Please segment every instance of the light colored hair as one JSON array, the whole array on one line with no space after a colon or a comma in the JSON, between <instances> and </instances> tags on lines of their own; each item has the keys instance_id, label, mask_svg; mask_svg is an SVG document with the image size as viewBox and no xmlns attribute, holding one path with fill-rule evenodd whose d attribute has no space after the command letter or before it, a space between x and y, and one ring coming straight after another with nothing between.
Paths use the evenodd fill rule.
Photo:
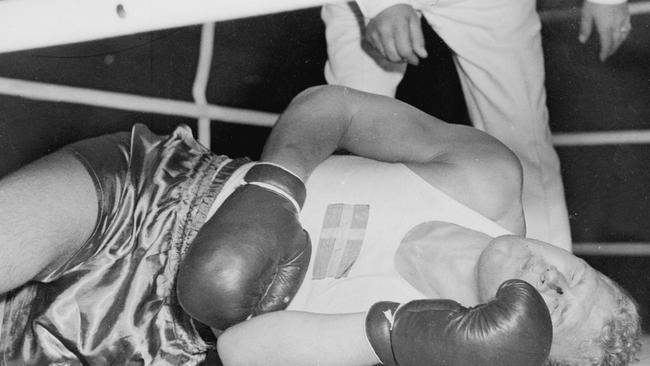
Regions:
<instances>
[{"instance_id":1,"label":"light colored hair","mask_svg":"<svg viewBox=\"0 0 650 366\"><path fill-rule=\"evenodd\" d=\"M641 331L640 318L638 312L638 305L628 292L612 280L603 275L602 278L611 286L617 299L617 307L613 310L611 318L605 321L601 332L594 340L595 343L600 345L601 355L595 359L585 360L585 363L580 363L570 362L549 358L543 366L627 366L632 362L637 361L636 354L640 351L641 345L640 341Z\"/></svg>"}]
</instances>

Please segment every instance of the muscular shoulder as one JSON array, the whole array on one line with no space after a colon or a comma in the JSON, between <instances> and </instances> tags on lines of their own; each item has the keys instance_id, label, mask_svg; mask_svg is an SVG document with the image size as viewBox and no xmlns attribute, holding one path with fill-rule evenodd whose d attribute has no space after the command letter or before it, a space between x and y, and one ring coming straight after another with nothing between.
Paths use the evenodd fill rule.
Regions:
<instances>
[{"instance_id":1,"label":"muscular shoulder","mask_svg":"<svg viewBox=\"0 0 650 366\"><path fill-rule=\"evenodd\" d=\"M521 198L521 194L523 178L521 165L517 157L503 145L487 139L486 142L475 145L470 149L439 156L427 163L417 164L408 164L410 168L428 182L460 202L473 209L499 224L513 233L521 233L525 231Z\"/></svg>"}]
</instances>

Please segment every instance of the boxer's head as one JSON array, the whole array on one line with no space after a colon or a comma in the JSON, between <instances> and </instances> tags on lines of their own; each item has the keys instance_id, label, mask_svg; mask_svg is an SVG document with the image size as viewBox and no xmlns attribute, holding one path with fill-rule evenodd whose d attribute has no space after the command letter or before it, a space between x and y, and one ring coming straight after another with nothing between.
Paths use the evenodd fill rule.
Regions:
<instances>
[{"instance_id":1,"label":"boxer's head","mask_svg":"<svg viewBox=\"0 0 650 366\"><path fill-rule=\"evenodd\" d=\"M550 311L554 330L550 360L549 365L627 365L633 358L639 347L640 324L636 304L624 290L604 275L591 267L583 260L564 250L542 242L515 236L505 236L493 239L480 256L477 268L479 295L482 301L492 298L503 281L512 278L523 279L537 288L544 298Z\"/></svg>"}]
</instances>

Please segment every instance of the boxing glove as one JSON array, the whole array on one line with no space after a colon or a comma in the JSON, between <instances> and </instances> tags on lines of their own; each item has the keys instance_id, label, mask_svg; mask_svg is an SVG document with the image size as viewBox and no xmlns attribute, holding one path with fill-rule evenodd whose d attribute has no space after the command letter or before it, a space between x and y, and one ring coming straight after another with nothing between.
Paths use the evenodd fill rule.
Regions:
<instances>
[{"instance_id":1,"label":"boxing glove","mask_svg":"<svg viewBox=\"0 0 650 366\"><path fill-rule=\"evenodd\" d=\"M520 280L508 280L501 285L492 301L468 309L451 300L417 300L401 305L390 302L381 302L373 305L366 318L366 331L368 339L377 356L384 365L398 366L469 366L495 365L506 366L540 366L549 355L552 339L552 324L548 309L541 295L529 284Z\"/></svg>"},{"instance_id":2,"label":"boxing glove","mask_svg":"<svg viewBox=\"0 0 650 366\"><path fill-rule=\"evenodd\" d=\"M244 177L244 183L229 196L200 230L180 266L177 279L177 294L180 305L190 316L214 329L223 330L254 315L286 308L302 283L310 260L311 246L309 236L301 227L298 214L304 202L306 193L304 183L296 176L279 166L267 163L258 163L251 168Z\"/></svg>"}]
</instances>

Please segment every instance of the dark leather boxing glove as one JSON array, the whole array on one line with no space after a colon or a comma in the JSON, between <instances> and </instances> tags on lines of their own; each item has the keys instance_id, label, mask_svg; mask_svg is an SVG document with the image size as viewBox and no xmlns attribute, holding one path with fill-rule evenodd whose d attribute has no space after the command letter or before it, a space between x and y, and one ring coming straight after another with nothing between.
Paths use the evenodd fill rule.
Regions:
<instances>
[{"instance_id":1,"label":"dark leather boxing glove","mask_svg":"<svg viewBox=\"0 0 650 366\"><path fill-rule=\"evenodd\" d=\"M548 309L541 295L529 284L520 280L510 280L503 283L492 301L468 309L451 300L417 300L401 305L390 302L381 302L372 306L366 318L366 328L368 339L378 357L384 365L397 366L434 366L438 365L453 366L494 366L540 366L549 355L552 339L552 324Z\"/></svg>"},{"instance_id":2,"label":"dark leather boxing glove","mask_svg":"<svg viewBox=\"0 0 650 366\"><path fill-rule=\"evenodd\" d=\"M309 236L300 225L298 214L304 202L306 193L304 183L296 176L281 167L267 163L258 163L251 168L244 177L245 183L237 188L222 204L211 219L201 228L180 266L177 281L177 293L180 304L191 317L215 329L223 330L254 315L286 308L302 283L310 260L311 246Z\"/></svg>"}]
</instances>

